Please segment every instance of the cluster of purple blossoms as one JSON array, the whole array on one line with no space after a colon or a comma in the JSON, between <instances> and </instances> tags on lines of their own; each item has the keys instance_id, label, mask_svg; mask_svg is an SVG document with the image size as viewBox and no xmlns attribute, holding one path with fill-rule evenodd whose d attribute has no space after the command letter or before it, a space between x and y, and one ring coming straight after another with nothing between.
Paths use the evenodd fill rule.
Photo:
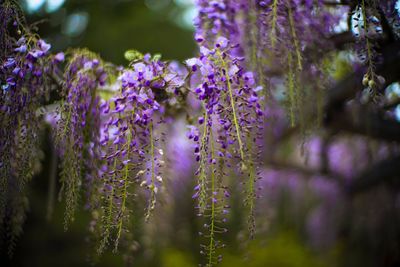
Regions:
<instances>
[{"instance_id":1,"label":"cluster of purple blossoms","mask_svg":"<svg viewBox=\"0 0 400 267\"><path fill-rule=\"evenodd\" d=\"M223 37L219 37L216 42L214 47L210 49L204 46L200 46L200 57L189 59L185 62L191 70L200 76L199 82L194 87L192 93L196 95L204 109L204 113L198 120L199 125L211 126L214 124L218 125L218 134L220 134L217 139L222 149L228 151L230 147L234 147L235 157L243 161L246 159L244 142L246 135L250 133L262 117L263 113L260 103L260 98L258 94L262 87L255 85L254 77L252 72L246 72L241 65L243 58L234 56L230 52L235 46L230 44L229 40ZM196 142L200 142L199 134L199 130L191 125L189 138L193 138ZM196 148L197 161L200 161L201 157L199 147ZM232 155L228 152L227 157L231 159Z\"/></svg>"},{"instance_id":2,"label":"cluster of purple blossoms","mask_svg":"<svg viewBox=\"0 0 400 267\"><path fill-rule=\"evenodd\" d=\"M239 44L230 52L238 57L243 56L245 60L244 66L253 72L256 83L264 86L261 95L273 96L276 92L273 87L266 85L274 85L275 81L270 81L271 75L266 74L278 75L286 80L284 101L287 105L289 117L292 125L300 124L303 129L308 128L316 124L309 125L305 118L310 113L320 112L323 104L323 88L329 80L326 75L322 75L325 71L321 58L326 54L326 50L330 49L328 39L333 32L341 17L340 12L336 13L329 9L322 0L314 1L282 0L271 0L267 1L197 1L199 14L195 21L196 30L195 41L203 41L209 45L214 44L218 36L225 36L233 43ZM316 102L316 108L310 111L303 108L304 104L309 101ZM310 83L309 79L310 75L317 78L317 82ZM273 97L268 97L267 104L274 103ZM321 116L317 116L318 124L321 124ZM268 60L260 60L267 56Z\"/></svg>"},{"instance_id":3,"label":"cluster of purple blossoms","mask_svg":"<svg viewBox=\"0 0 400 267\"><path fill-rule=\"evenodd\" d=\"M38 111L48 95L50 86L46 76L52 72L51 60L48 54L50 47L46 42L33 36L27 35L12 43L12 49L0 63L0 121L2 126L0 132L1 137L0 144L1 153L0 158L0 186L1 190L0 197L0 224L10 222L11 233L10 248L14 245L15 239L22 230L21 226L24 220L26 206L24 184L31 179L38 165L40 122L40 116Z\"/></svg>"},{"instance_id":4,"label":"cluster of purple blossoms","mask_svg":"<svg viewBox=\"0 0 400 267\"><path fill-rule=\"evenodd\" d=\"M334 26L338 23L341 17L326 6L324 1L320 0L314 1L310 0L306 1L296 0L270 0L268 1L258 1L257 10L257 27L259 31L258 47L262 50L261 53L267 49L272 49L275 56L284 56L283 63L286 61L286 57L291 53L295 61L298 69L302 69L303 52L307 49L312 48L314 52L325 53L329 46L327 39L334 30ZM319 55L311 55L316 58Z\"/></svg>"},{"instance_id":5,"label":"cluster of purple blossoms","mask_svg":"<svg viewBox=\"0 0 400 267\"><path fill-rule=\"evenodd\" d=\"M101 125L100 110L100 98L98 94L98 89L106 83L107 75L102 62L93 54L85 50L76 50L68 60L64 76L64 82L60 94L64 97L59 110L55 138L56 145L61 159L61 177L62 187L61 191L65 194L66 202L65 227L74 219L74 213L77 206L82 186L86 181L88 189L92 188L91 184L94 182L100 159L99 149L100 123ZM63 60L63 54L57 54L55 58L59 60Z\"/></svg>"},{"instance_id":6,"label":"cluster of purple blossoms","mask_svg":"<svg viewBox=\"0 0 400 267\"><path fill-rule=\"evenodd\" d=\"M198 42L206 42L207 44L212 46L219 35L233 37L229 39L232 41L238 41L233 39L238 33L239 29L238 25L235 20L236 13L240 9L236 1L231 1L215 0L211 1L197 0L196 3L198 10L198 15L195 19L194 24L196 28L196 32L195 39Z\"/></svg>"},{"instance_id":7,"label":"cluster of purple blossoms","mask_svg":"<svg viewBox=\"0 0 400 267\"><path fill-rule=\"evenodd\" d=\"M9 55L5 60L1 66L1 73L5 80L4 84L1 85L1 89L6 92L10 91L17 91L17 89L24 85L31 79L37 83L43 75L43 65L42 67L39 61L47 55L51 46L42 40L28 39L27 41L26 37L21 37L16 43L16 47L12 56ZM36 94L38 95L42 92L38 92Z\"/></svg>"},{"instance_id":8,"label":"cluster of purple blossoms","mask_svg":"<svg viewBox=\"0 0 400 267\"><path fill-rule=\"evenodd\" d=\"M259 1L257 9L257 25L258 31L253 39L253 54L251 62L256 62L256 69L260 74L271 73L287 74L282 77L286 79L285 99L291 125L299 124L302 128L309 127L305 119L311 113L320 113L322 106L323 88L329 81L328 77L321 73L326 73L321 60L331 48L328 39L333 32L340 19L340 15L333 12L327 7L323 1L273 0L269 1ZM313 102L317 103L315 110L308 111L303 108L306 102ZM258 62L257 58L262 58L263 54L269 54L269 63ZM307 77L316 77L311 83ZM322 122L319 118L318 125ZM264 76L260 75L262 80Z\"/></svg>"},{"instance_id":9,"label":"cluster of purple blossoms","mask_svg":"<svg viewBox=\"0 0 400 267\"><path fill-rule=\"evenodd\" d=\"M189 59L185 62L194 74L196 84L192 86L192 92L200 102L204 111L198 119L199 127L191 126L188 135L196 144L194 151L199 167L196 173L198 177L198 184L195 188L194 198L198 199L198 208L200 214L210 218L210 223L205 224L208 232L205 236L211 241L204 249L208 258L208 265L219 259L214 252L220 247L215 238L216 233L226 231L225 227L218 230L217 218L221 216L225 220L227 209L224 199L230 195L225 185L228 171L233 167L235 171L231 175L239 174L243 176L249 176L247 180L242 180L246 186L246 200L250 208L250 218L254 217L253 210L255 194L254 184L257 178L256 164L258 147L256 140L260 139L259 133L262 127L263 114L258 93L263 87L256 87L253 72L246 72L242 66L243 57L237 57L233 51L237 46L231 44L227 38L221 36L216 39L215 44L211 47L200 40L200 57Z\"/></svg>"},{"instance_id":10,"label":"cluster of purple blossoms","mask_svg":"<svg viewBox=\"0 0 400 267\"><path fill-rule=\"evenodd\" d=\"M119 91L115 96L101 104L102 123L100 141L103 165L99 171L99 177L101 181L100 191L103 197L98 206L98 210L92 224L97 225L101 232L102 241L98 250L100 254L112 239L116 249L123 234L127 232L125 226L129 221L133 203L132 198L137 192L133 186L134 182L145 189L144 195L147 199L148 204L145 210L145 220L149 220L157 201L156 197L162 189L163 182L162 171L164 167L163 128L166 99L170 101L179 95L179 89L184 82L179 69L173 66L147 54L138 61L131 63L131 68L123 70L118 79L121 85Z\"/></svg>"}]
</instances>

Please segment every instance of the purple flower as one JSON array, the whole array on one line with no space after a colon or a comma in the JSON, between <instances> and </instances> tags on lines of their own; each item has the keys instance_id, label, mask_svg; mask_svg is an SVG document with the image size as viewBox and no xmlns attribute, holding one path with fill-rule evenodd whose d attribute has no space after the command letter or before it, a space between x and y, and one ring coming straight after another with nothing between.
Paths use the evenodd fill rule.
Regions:
<instances>
[{"instance_id":1,"label":"purple flower","mask_svg":"<svg viewBox=\"0 0 400 267\"><path fill-rule=\"evenodd\" d=\"M19 47L15 48L15 51L21 53L25 53L27 50L27 46L24 44Z\"/></svg>"},{"instance_id":2,"label":"purple flower","mask_svg":"<svg viewBox=\"0 0 400 267\"><path fill-rule=\"evenodd\" d=\"M194 126L188 125L190 126L186 126L189 128L189 132L187 132L187 137L190 139L195 139L193 140L197 141L199 137L199 130Z\"/></svg>"},{"instance_id":3,"label":"purple flower","mask_svg":"<svg viewBox=\"0 0 400 267\"><path fill-rule=\"evenodd\" d=\"M244 75L244 79L249 86L253 86L255 83L255 81L254 76L252 72L246 72Z\"/></svg>"},{"instance_id":4,"label":"purple flower","mask_svg":"<svg viewBox=\"0 0 400 267\"><path fill-rule=\"evenodd\" d=\"M141 63L137 63L135 64L134 65L134 70L140 74L143 74L145 72L146 66L145 64Z\"/></svg>"},{"instance_id":5,"label":"purple flower","mask_svg":"<svg viewBox=\"0 0 400 267\"><path fill-rule=\"evenodd\" d=\"M138 77L137 73L131 70L127 70L126 72L125 70L120 78L122 82L122 86L125 87L130 86L134 86L138 84L139 77Z\"/></svg>"},{"instance_id":6,"label":"purple flower","mask_svg":"<svg viewBox=\"0 0 400 267\"><path fill-rule=\"evenodd\" d=\"M203 56L208 56L211 52L209 49L203 46L200 46L200 54Z\"/></svg>"},{"instance_id":7,"label":"purple flower","mask_svg":"<svg viewBox=\"0 0 400 267\"><path fill-rule=\"evenodd\" d=\"M190 58L192 59L187 59L185 62L188 67L191 67L192 71L196 71L197 69L197 65L200 65L199 62L198 58Z\"/></svg>"},{"instance_id":8,"label":"purple flower","mask_svg":"<svg viewBox=\"0 0 400 267\"><path fill-rule=\"evenodd\" d=\"M154 76L152 70L151 70L147 68L146 69L143 75L143 76L146 81L150 81L152 80Z\"/></svg>"},{"instance_id":9,"label":"purple flower","mask_svg":"<svg viewBox=\"0 0 400 267\"><path fill-rule=\"evenodd\" d=\"M203 42L204 41L204 37L201 35L197 33L195 35L195 41L199 43Z\"/></svg>"},{"instance_id":10,"label":"purple flower","mask_svg":"<svg viewBox=\"0 0 400 267\"><path fill-rule=\"evenodd\" d=\"M51 47L51 45L47 43L43 40L39 40L38 42L38 46L42 52L47 53Z\"/></svg>"},{"instance_id":11,"label":"purple flower","mask_svg":"<svg viewBox=\"0 0 400 267\"><path fill-rule=\"evenodd\" d=\"M3 65L6 69L7 68L13 67L15 64L15 59L10 57L8 58L7 59L5 63L3 63Z\"/></svg>"},{"instance_id":12,"label":"purple flower","mask_svg":"<svg viewBox=\"0 0 400 267\"><path fill-rule=\"evenodd\" d=\"M217 38L216 43L216 47L223 49L227 47L229 43L228 39L224 37L221 36Z\"/></svg>"},{"instance_id":13,"label":"purple flower","mask_svg":"<svg viewBox=\"0 0 400 267\"><path fill-rule=\"evenodd\" d=\"M199 117L198 122L200 125L204 123L204 117Z\"/></svg>"},{"instance_id":14,"label":"purple flower","mask_svg":"<svg viewBox=\"0 0 400 267\"><path fill-rule=\"evenodd\" d=\"M46 54L43 51L39 50L34 50L28 53L28 55L33 59L35 59L43 57Z\"/></svg>"}]
</instances>

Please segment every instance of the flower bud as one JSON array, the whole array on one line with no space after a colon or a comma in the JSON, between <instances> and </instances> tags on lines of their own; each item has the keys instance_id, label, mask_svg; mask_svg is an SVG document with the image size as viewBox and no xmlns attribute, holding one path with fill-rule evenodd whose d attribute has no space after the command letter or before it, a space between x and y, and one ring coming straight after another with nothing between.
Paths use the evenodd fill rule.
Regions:
<instances>
[{"instance_id":1,"label":"flower bud","mask_svg":"<svg viewBox=\"0 0 400 267\"><path fill-rule=\"evenodd\" d=\"M366 75L364 75L362 82L362 83L364 86L368 86L369 81L367 73Z\"/></svg>"},{"instance_id":2,"label":"flower bud","mask_svg":"<svg viewBox=\"0 0 400 267\"><path fill-rule=\"evenodd\" d=\"M368 83L368 88L369 86L372 90L376 85L376 84L374 80L370 80Z\"/></svg>"},{"instance_id":3,"label":"flower bud","mask_svg":"<svg viewBox=\"0 0 400 267\"><path fill-rule=\"evenodd\" d=\"M243 162L241 165L241 171L245 172L246 170L247 172L247 167Z\"/></svg>"}]
</instances>

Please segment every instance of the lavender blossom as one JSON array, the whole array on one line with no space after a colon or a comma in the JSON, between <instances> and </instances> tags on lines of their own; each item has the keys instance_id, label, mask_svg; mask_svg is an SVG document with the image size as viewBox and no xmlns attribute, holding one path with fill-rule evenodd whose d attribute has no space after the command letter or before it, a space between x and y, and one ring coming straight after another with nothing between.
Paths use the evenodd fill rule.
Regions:
<instances>
[{"instance_id":1,"label":"lavender blossom","mask_svg":"<svg viewBox=\"0 0 400 267\"><path fill-rule=\"evenodd\" d=\"M30 35L20 37L19 41L7 43L6 46L12 46L12 51L9 50L6 58L2 59L0 66L1 87L0 92L0 121L2 126L0 132L1 136L0 143L0 148L2 152L0 156L0 166L1 170L0 179L1 194L0 199L0 221L3 222L4 218L8 219L6 227L10 227L10 252L12 252L16 239L22 231L22 225L24 221L27 204L25 194L25 185L33 176L37 169L39 157L39 138L41 118L37 112L48 95L51 83L45 77L52 72L52 66L49 59L48 52L50 46L45 42ZM35 58L30 55L36 51L41 51ZM4 226L1 222L1 232Z\"/></svg>"},{"instance_id":2,"label":"lavender blossom","mask_svg":"<svg viewBox=\"0 0 400 267\"><path fill-rule=\"evenodd\" d=\"M65 74L65 83L62 89L65 99L60 108L59 113L60 118L57 124L55 138L57 146L61 159L61 173L62 191L65 195L66 201L66 209L64 225L66 229L69 223L74 220L74 212L77 207L82 186L86 182L89 189L95 178L100 159L100 151L98 151L100 130L100 100L98 96L97 89L102 85L104 85L107 75L102 64L95 55L84 50L77 50L69 60ZM61 60L62 56L58 55L54 60ZM46 45L42 45L43 49L47 49Z\"/></svg>"}]
</instances>

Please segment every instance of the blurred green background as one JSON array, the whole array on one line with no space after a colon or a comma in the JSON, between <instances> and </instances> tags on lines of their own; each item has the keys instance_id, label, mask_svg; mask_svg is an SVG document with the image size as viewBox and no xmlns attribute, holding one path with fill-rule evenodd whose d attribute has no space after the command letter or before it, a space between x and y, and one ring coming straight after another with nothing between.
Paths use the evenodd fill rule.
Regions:
<instances>
[{"instance_id":1,"label":"blurred green background","mask_svg":"<svg viewBox=\"0 0 400 267\"><path fill-rule=\"evenodd\" d=\"M129 49L136 49L144 53L161 53L165 59L171 59L182 60L191 56L195 50L195 44L193 40L193 30L192 21L196 11L192 0L20 0L21 4L26 11L29 23L37 23L39 34L53 45L53 51L64 50L69 47L86 47L100 54L103 59L118 64L124 64L123 52Z\"/></svg>"}]
</instances>

